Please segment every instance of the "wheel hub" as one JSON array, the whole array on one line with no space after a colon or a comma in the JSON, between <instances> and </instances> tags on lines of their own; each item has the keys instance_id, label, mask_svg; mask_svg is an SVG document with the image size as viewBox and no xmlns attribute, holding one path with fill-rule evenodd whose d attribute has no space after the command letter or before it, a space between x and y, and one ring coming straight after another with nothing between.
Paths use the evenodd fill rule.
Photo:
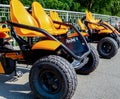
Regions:
<instances>
[{"instance_id":1,"label":"wheel hub","mask_svg":"<svg viewBox=\"0 0 120 99\"><path fill-rule=\"evenodd\" d=\"M61 86L59 85L61 84L60 79L55 73L48 71L44 71L44 72L40 74L41 81L40 82L40 83L44 90L50 93L55 93L59 91Z\"/></svg>"},{"instance_id":2,"label":"wheel hub","mask_svg":"<svg viewBox=\"0 0 120 99\"><path fill-rule=\"evenodd\" d=\"M103 51L106 53L110 53L111 49L112 49L112 45L111 45L108 43L104 43L102 47L103 47Z\"/></svg>"}]
</instances>

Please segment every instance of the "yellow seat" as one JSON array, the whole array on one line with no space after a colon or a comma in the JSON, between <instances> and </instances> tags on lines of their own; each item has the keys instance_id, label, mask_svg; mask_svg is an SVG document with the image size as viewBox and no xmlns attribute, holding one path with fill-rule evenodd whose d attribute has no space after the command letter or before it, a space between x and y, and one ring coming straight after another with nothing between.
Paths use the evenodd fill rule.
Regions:
<instances>
[{"instance_id":1,"label":"yellow seat","mask_svg":"<svg viewBox=\"0 0 120 99\"><path fill-rule=\"evenodd\" d=\"M40 3L36 2L33 2L32 5L32 16L37 20L39 27L45 30L49 33L53 35L57 35L66 34L68 30L64 29L56 29L54 26L54 24L52 20L46 13L42 7Z\"/></svg>"},{"instance_id":2,"label":"yellow seat","mask_svg":"<svg viewBox=\"0 0 120 99\"><path fill-rule=\"evenodd\" d=\"M86 12L86 19L91 22L97 23L101 20L96 19L93 17L91 12L87 11Z\"/></svg>"},{"instance_id":3,"label":"yellow seat","mask_svg":"<svg viewBox=\"0 0 120 99\"><path fill-rule=\"evenodd\" d=\"M78 19L78 26L79 26L81 30L87 30L87 29L80 19Z\"/></svg>"},{"instance_id":4,"label":"yellow seat","mask_svg":"<svg viewBox=\"0 0 120 99\"><path fill-rule=\"evenodd\" d=\"M64 22L62 20L59 16L57 12L55 11L50 10L50 16L53 21ZM68 27L63 25L61 25L54 23L55 28L60 29L58 28L64 29L68 29Z\"/></svg>"},{"instance_id":5,"label":"yellow seat","mask_svg":"<svg viewBox=\"0 0 120 99\"><path fill-rule=\"evenodd\" d=\"M68 35L69 38L77 36L78 36L80 35L76 32L72 33ZM86 37L90 35L89 34L85 32L81 32L82 36Z\"/></svg>"},{"instance_id":6,"label":"yellow seat","mask_svg":"<svg viewBox=\"0 0 120 99\"><path fill-rule=\"evenodd\" d=\"M26 10L22 4L19 0L11 0L10 3L10 13L11 21L16 23L28 25L29 26L38 27L38 25L36 21ZM20 28L15 27L15 29L16 33L20 36L26 36L30 37L39 36L45 36L41 33L37 32L31 30Z\"/></svg>"},{"instance_id":7,"label":"yellow seat","mask_svg":"<svg viewBox=\"0 0 120 99\"><path fill-rule=\"evenodd\" d=\"M55 11L50 10L49 15L50 13L50 18L54 21L58 21L58 19L56 16L56 15ZM61 23L62 21L63 20L59 20Z\"/></svg>"},{"instance_id":8,"label":"yellow seat","mask_svg":"<svg viewBox=\"0 0 120 99\"><path fill-rule=\"evenodd\" d=\"M50 18L54 21L58 21L58 20L54 11L50 10ZM57 24L54 23L55 28L60 28L60 26L61 25ZM61 23L61 20L60 21Z\"/></svg>"},{"instance_id":9,"label":"yellow seat","mask_svg":"<svg viewBox=\"0 0 120 99\"><path fill-rule=\"evenodd\" d=\"M11 0L10 3L10 13L11 21L15 23L22 24L29 26L30 26L34 27L39 28L39 25L38 25L36 20L31 16L32 15L28 13L22 4L19 0ZM41 40L43 41L39 41L32 45L31 49L34 50L38 49L51 50L56 50L61 44L61 42L57 42L54 40ZM21 28L15 27L15 32L16 30L17 35L22 36L32 37L36 37L37 35L37 37L46 36L42 34L43 33L33 31L31 30Z\"/></svg>"},{"instance_id":10,"label":"yellow seat","mask_svg":"<svg viewBox=\"0 0 120 99\"><path fill-rule=\"evenodd\" d=\"M98 23L95 21L94 17L93 17L91 12L87 11L86 12L86 19L88 22L92 22L90 23L88 23L88 27L91 29L96 29L97 27L97 25L94 25ZM91 23L96 23L94 24L93 24Z\"/></svg>"},{"instance_id":11,"label":"yellow seat","mask_svg":"<svg viewBox=\"0 0 120 99\"><path fill-rule=\"evenodd\" d=\"M92 22L88 24L88 27L92 29L97 30L106 29L104 27L99 25L98 22L101 20L96 19L93 17L91 12L87 11L86 12L86 20L90 22ZM93 24L92 25L92 23L93 23ZM98 25L97 26L97 24L98 24Z\"/></svg>"},{"instance_id":12,"label":"yellow seat","mask_svg":"<svg viewBox=\"0 0 120 99\"><path fill-rule=\"evenodd\" d=\"M84 36L89 36L89 34L85 32L83 32L83 31L87 31L87 29L80 19L78 19L78 25L82 31L81 31L80 33Z\"/></svg>"}]
</instances>

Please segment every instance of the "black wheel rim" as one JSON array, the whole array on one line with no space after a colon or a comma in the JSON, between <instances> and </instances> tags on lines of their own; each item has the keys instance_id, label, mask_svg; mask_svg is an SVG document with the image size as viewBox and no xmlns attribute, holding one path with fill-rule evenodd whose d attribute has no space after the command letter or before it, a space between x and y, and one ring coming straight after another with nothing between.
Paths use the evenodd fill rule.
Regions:
<instances>
[{"instance_id":1,"label":"black wheel rim","mask_svg":"<svg viewBox=\"0 0 120 99\"><path fill-rule=\"evenodd\" d=\"M41 72L40 71L39 79L40 77L39 82L43 90L51 94L51 93L55 93L59 92L59 91L62 87L62 82L61 84L62 78L61 79L60 75L56 74L57 73L53 70L49 71L51 70L45 70Z\"/></svg>"},{"instance_id":2,"label":"black wheel rim","mask_svg":"<svg viewBox=\"0 0 120 99\"><path fill-rule=\"evenodd\" d=\"M112 45L110 43L106 42L104 43L103 43L102 47L102 51L105 53L110 53L112 49Z\"/></svg>"}]
</instances>

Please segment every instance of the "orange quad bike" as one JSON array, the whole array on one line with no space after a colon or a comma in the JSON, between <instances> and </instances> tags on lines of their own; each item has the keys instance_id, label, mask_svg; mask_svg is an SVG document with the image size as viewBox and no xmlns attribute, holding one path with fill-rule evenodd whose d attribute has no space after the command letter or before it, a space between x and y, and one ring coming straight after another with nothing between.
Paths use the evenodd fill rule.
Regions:
<instances>
[{"instance_id":1,"label":"orange quad bike","mask_svg":"<svg viewBox=\"0 0 120 99\"><path fill-rule=\"evenodd\" d=\"M33 2L32 6L32 16L27 11L19 0L11 0L10 3L10 13L11 21L7 21L8 25L10 25L11 29L11 34L18 44L20 48L20 50L7 50L7 52L1 49L1 53L4 53L4 59L9 58L12 62L19 61L24 62L24 64L28 64L32 65L29 76L29 81L31 89L34 93L35 97L45 99L70 99L73 95L76 89L77 85L77 79L76 74L74 70L75 70L79 73L84 74L88 74L95 70L98 64L98 60L93 53L89 45L85 39L80 33L77 28L76 29L73 25L59 22L57 24L63 25L73 29L77 35L72 35L68 33L67 34L68 30L64 29L56 29L53 24L53 20L51 22L49 17L43 15L47 15L46 14L43 9L41 11L41 7L38 2ZM4 69L4 65L0 66L3 68L4 74L6 73ZM42 20L38 18L42 16ZM36 13L34 12L33 11L37 11ZM14 64L15 68L17 67Z\"/></svg>"},{"instance_id":2,"label":"orange quad bike","mask_svg":"<svg viewBox=\"0 0 120 99\"><path fill-rule=\"evenodd\" d=\"M56 38L44 30L38 27L38 25L36 21L26 10L22 4L19 0L11 0L10 3L10 16L11 20L5 22L9 25L10 29L10 30L6 28L0 28L0 40L1 38L0 47L0 73L5 75L6 74L8 75L14 72L15 72L16 75L16 61L19 62L24 63L22 64L32 65L30 70L29 77L29 81L31 89L35 96L35 99L64 99L69 99L73 96L77 86L77 79L75 71L73 67L70 62L66 58L61 55L65 53L68 54L71 59L81 60L83 56L85 56L88 52L89 54L89 49L86 45L86 50L85 54L81 57L82 56L79 56L71 50L65 45ZM20 49L18 49L10 48L11 45L12 48L12 46L7 38L10 36L6 33L10 31L11 35L15 40L18 44ZM61 50L64 50L64 53L61 53ZM8 46L7 46L5 45L9 45L9 48Z\"/></svg>"},{"instance_id":3,"label":"orange quad bike","mask_svg":"<svg viewBox=\"0 0 120 99\"><path fill-rule=\"evenodd\" d=\"M93 17L91 12L87 11L86 12L86 16L85 16L80 20L79 18L78 23L78 24L80 28L84 28L82 29L88 32L87 33L90 35L86 38L88 38L88 42L95 43L97 43L97 48L98 52L101 57L110 59L111 58L117 54L118 50L118 49L120 46L120 39L119 37L120 33L112 26L106 22L105 22L101 20L94 19L94 17ZM80 22L83 21L83 23Z\"/></svg>"},{"instance_id":4,"label":"orange quad bike","mask_svg":"<svg viewBox=\"0 0 120 99\"><path fill-rule=\"evenodd\" d=\"M85 70L84 66L86 67L90 67L89 68L88 70L89 72L88 73L92 72L92 69L93 70L98 66L99 62L99 57L98 53L95 48L91 45L89 44L91 52L90 53L88 56L88 60L89 58L88 63L86 63L83 67L84 69L82 70ZM63 22L61 18L59 17L58 13L54 11L50 11L50 17L54 23L52 24L54 25L56 29L64 29L69 30L69 27L62 25L63 23L65 24L65 22ZM80 33L83 37L87 38L89 35L89 34L85 32L87 31L81 31L80 29ZM73 31L72 33L71 31L69 36L72 36L70 37L74 36L78 36L78 34L77 33ZM78 68L77 73L81 74L80 70L82 69L83 68L79 69ZM56 22L61 22L62 24L56 24ZM70 24L72 24L71 22ZM91 70L90 72L89 70Z\"/></svg>"},{"instance_id":5,"label":"orange quad bike","mask_svg":"<svg viewBox=\"0 0 120 99\"><path fill-rule=\"evenodd\" d=\"M63 53L63 57L65 56L67 59L73 66L78 74L88 74L94 71L98 65L99 63L99 57L96 50L91 46L88 44L84 37L83 37L78 29L70 23L63 23L61 19L61 21L53 21L46 13L40 3L36 2L33 2L32 5L32 16L36 19L39 26L41 28L45 30L56 37L56 38L69 48L71 50L75 53L78 53L75 55L82 56L83 61L75 60L73 59L72 61L70 57L67 57L70 55L65 54L63 50L62 54L63 52L64 54ZM85 52L85 50L87 44L87 48L91 51L85 55L86 50ZM55 25L57 25L60 27L55 27ZM81 49L82 53L78 51L80 51ZM85 41L86 43L84 46Z\"/></svg>"},{"instance_id":6,"label":"orange quad bike","mask_svg":"<svg viewBox=\"0 0 120 99\"><path fill-rule=\"evenodd\" d=\"M0 68L0 73L3 74L10 74L14 72L15 72L16 75L16 61L24 64L31 65L31 69L29 75L29 81L31 89L37 99L69 99L73 96L77 86L77 79L76 75L75 70L82 74L88 74L95 70L95 69L97 65L93 65L99 62L95 61L96 63L93 63L94 57L95 56L92 56L90 47L87 42L80 33L73 25L69 24L61 24L63 25L74 29L75 30L77 35L72 36L67 34L67 30L63 29L58 30L51 26L49 28L49 23L45 24L47 19L47 21L52 23L48 18L42 20L43 23L38 23L38 20L29 13L27 11L20 1L18 0L11 0L10 3L10 16L11 20L10 21L6 21L10 28L10 31L11 35L15 40L17 42L20 49L18 50L8 48L7 47L5 51L5 48L2 43L0 50L0 57L1 61ZM39 11L37 15L41 13L42 15L42 11ZM10 43L9 46L11 46Z\"/></svg>"}]
</instances>

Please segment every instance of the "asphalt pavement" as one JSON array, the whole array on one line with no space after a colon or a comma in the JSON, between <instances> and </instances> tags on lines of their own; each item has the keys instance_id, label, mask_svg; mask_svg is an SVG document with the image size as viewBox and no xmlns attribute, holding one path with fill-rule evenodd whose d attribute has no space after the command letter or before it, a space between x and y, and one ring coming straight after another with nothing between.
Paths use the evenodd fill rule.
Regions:
<instances>
[{"instance_id":1,"label":"asphalt pavement","mask_svg":"<svg viewBox=\"0 0 120 99\"><path fill-rule=\"evenodd\" d=\"M78 79L78 84L77 89L72 99L120 99L120 48L116 56L111 59L100 59L100 61L99 65L96 70L89 75L77 75ZM14 74L8 75L0 75L0 99L34 99L33 95L29 86L28 79L29 71L30 67L29 65L27 69L26 66L27 65L22 65L18 64L18 71L21 70L22 70L23 74L23 76L19 78L12 77L14 76Z\"/></svg>"}]
</instances>

